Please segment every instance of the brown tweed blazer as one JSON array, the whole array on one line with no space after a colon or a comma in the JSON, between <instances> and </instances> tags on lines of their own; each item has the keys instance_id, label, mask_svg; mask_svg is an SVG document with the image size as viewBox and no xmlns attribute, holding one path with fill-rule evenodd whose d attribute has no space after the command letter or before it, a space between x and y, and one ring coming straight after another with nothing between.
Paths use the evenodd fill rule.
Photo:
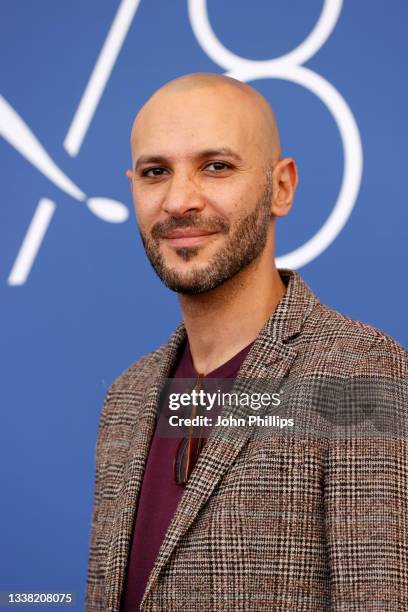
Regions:
<instances>
[{"instance_id":1,"label":"brown tweed blazer","mask_svg":"<svg viewBox=\"0 0 408 612\"><path fill-rule=\"evenodd\" d=\"M322 305L297 273L281 269L280 274L289 282L286 293L254 343L240 370L237 379L274 379L292 392L284 394L287 407L304 427L304 435L259 437L247 428L235 435L211 435L200 456L164 540L148 582L141 607L145 611L294 611L298 612L343 611L408 611L408 489L407 396L403 386L396 390L395 383L408 380L408 354L398 343L374 328L352 320ZM154 431L161 380L169 374L186 331L180 323L166 344L136 362L116 379L107 392L100 420L96 452L96 479L86 603L87 612L118 612L132 536L132 527L151 437ZM382 433L370 424L360 433L341 432L342 419L336 421L339 401L333 403L330 388L325 395L331 419L300 399L298 381L323 380L351 381L365 378L382 380L378 400L381 415L400 424Z\"/></svg>"}]
</instances>

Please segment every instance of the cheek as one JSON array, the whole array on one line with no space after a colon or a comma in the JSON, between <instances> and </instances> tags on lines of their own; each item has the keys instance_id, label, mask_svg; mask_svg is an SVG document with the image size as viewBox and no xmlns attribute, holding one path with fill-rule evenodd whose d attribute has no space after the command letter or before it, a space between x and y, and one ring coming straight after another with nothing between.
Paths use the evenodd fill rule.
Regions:
<instances>
[{"instance_id":1,"label":"cheek","mask_svg":"<svg viewBox=\"0 0 408 612\"><path fill-rule=\"evenodd\" d=\"M214 184L206 185L205 191L204 191L208 205L212 208L213 214L217 214L229 218L236 215L237 211L244 205L247 198L246 192L243 188L243 186L232 182L219 180L214 182Z\"/></svg>"},{"instance_id":2,"label":"cheek","mask_svg":"<svg viewBox=\"0 0 408 612\"><path fill-rule=\"evenodd\" d=\"M142 228L148 228L154 223L160 211L160 207L159 198L150 193L148 193L135 189L133 192L134 207L137 221Z\"/></svg>"},{"instance_id":3,"label":"cheek","mask_svg":"<svg viewBox=\"0 0 408 612\"><path fill-rule=\"evenodd\" d=\"M258 189L252 184L251 186L239 184L229 185L223 186L214 193L211 201L216 212L226 217L231 221L247 216L255 207L258 201L259 196Z\"/></svg>"}]
</instances>

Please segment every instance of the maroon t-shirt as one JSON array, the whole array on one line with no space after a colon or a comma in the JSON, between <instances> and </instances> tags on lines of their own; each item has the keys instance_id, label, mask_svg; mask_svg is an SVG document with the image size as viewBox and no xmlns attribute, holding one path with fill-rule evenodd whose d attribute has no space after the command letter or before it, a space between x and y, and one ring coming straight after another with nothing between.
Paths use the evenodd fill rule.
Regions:
<instances>
[{"instance_id":1,"label":"maroon t-shirt","mask_svg":"<svg viewBox=\"0 0 408 612\"><path fill-rule=\"evenodd\" d=\"M184 485L180 485L175 482L173 472L173 462L181 437L162 437L158 435L156 429L151 444L143 479L134 527L132 544L121 608L122 612L138 612L148 579L168 527L172 519L184 490ZM228 361L208 374L205 378L234 378L251 347L252 342ZM194 368L188 341L186 341L179 360L175 368L172 378L197 379L198 373Z\"/></svg>"}]
</instances>

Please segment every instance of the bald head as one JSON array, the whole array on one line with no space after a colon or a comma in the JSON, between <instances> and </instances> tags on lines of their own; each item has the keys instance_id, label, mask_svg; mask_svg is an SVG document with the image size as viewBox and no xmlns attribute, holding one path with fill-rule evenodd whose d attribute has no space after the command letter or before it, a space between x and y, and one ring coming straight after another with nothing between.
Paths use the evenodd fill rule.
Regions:
<instances>
[{"instance_id":1,"label":"bald head","mask_svg":"<svg viewBox=\"0 0 408 612\"><path fill-rule=\"evenodd\" d=\"M207 73L193 73L178 78L167 83L154 93L138 113L133 123L131 136L132 156L134 157L139 148L143 148L143 142L152 137L154 133L163 137L167 130L167 137L171 138L175 131L184 132L191 143L198 132L204 133L209 130L207 135L215 140L225 138L225 133L229 129L231 139L239 141L241 145L253 147L263 159L266 166L272 164L280 158L280 145L278 131L274 114L267 100L252 87L235 79L222 75Z\"/></svg>"},{"instance_id":2,"label":"bald head","mask_svg":"<svg viewBox=\"0 0 408 612\"><path fill-rule=\"evenodd\" d=\"M131 136L133 168L126 173L130 182L140 234L149 259L159 276L168 287L185 294L193 294L211 291L245 270L256 259L268 279L273 265L275 217L285 216L290 209L297 180L296 165L291 158L281 159L278 133L273 112L266 100L250 86L225 76L201 73L184 76L168 83L156 92L141 109L134 122Z\"/></svg>"}]
</instances>

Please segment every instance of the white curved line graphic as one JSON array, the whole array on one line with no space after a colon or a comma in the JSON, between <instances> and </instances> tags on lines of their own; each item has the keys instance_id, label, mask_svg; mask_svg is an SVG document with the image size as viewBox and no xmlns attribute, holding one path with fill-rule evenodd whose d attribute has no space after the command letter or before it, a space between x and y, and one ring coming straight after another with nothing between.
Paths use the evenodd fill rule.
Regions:
<instances>
[{"instance_id":1,"label":"white curved line graphic","mask_svg":"<svg viewBox=\"0 0 408 612\"><path fill-rule=\"evenodd\" d=\"M44 237L56 208L56 205L53 201L43 197L38 204L22 243L8 278L8 284L15 286L25 284Z\"/></svg>"},{"instance_id":2,"label":"white curved line graphic","mask_svg":"<svg viewBox=\"0 0 408 612\"><path fill-rule=\"evenodd\" d=\"M363 166L363 154L361 141L357 125L350 109L346 102L339 92L327 81L323 77L303 66L285 66L280 71L275 69L272 73L260 67L255 71L253 67L228 73L228 75L244 82L267 78L276 78L295 83L309 90L323 102L333 117L340 134L344 153L344 167L341 188L335 205L325 222L315 235L300 247L276 259L277 266L298 269L310 262L321 254L331 244L341 231L349 218L354 207L360 186Z\"/></svg>"},{"instance_id":3,"label":"white curved line graphic","mask_svg":"<svg viewBox=\"0 0 408 612\"><path fill-rule=\"evenodd\" d=\"M129 212L127 207L119 201L104 197L94 197L86 199L86 194L79 189L59 168L52 159L24 121L8 103L0 95L0 134L4 136L7 141L47 178L64 192L80 201L85 201L88 208L96 216L105 221L113 223L121 223L127 220Z\"/></svg>"},{"instance_id":4,"label":"white curved line graphic","mask_svg":"<svg viewBox=\"0 0 408 612\"><path fill-rule=\"evenodd\" d=\"M139 4L141 0L122 0L111 26L88 82L70 126L63 144L67 152L72 156L77 155L81 146L114 66Z\"/></svg>"},{"instance_id":5,"label":"white curved line graphic","mask_svg":"<svg viewBox=\"0 0 408 612\"><path fill-rule=\"evenodd\" d=\"M342 6L342 0L325 0L323 8L315 27L306 39L295 50L277 58L263 61L249 60L231 52L219 41L208 19L206 0L189 0L189 15L192 28L198 42L211 59L220 66L226 68L226 74L244 82L267 78L282 79L301 85L316 95L326 106L332 115L340 132L344 156L344 168L341 188L335 205L320 230L310 239L300 247L276 259L278 266L298 269L319 256L333 241L341 231L349 218L355 204L360 187L363 164L363 152L358 127L349 106L336 88L318 74L301 65L318 51L330 35L338 19Z\"/></svg>"},{"instance_id":6,"label":"white curved line graphic","mask_svg":"<svg viewBox=\"0 0 408 612\"><path fill-rule=\"evenodd\" d=\"M300 247L283 256L277 258L277 266L298 269L315 259L329 247L343 229L351 214L356 202L360 187L363 168L363 151L359 131L353 115L347 103L338 91L320 75L304 67L293 67L287 74L287 79L306 87L321 99L333 116L341 137L344 163L342 182L336 203L325 222L315 234Z\"/></svg>"},{"instance_id":7,"label":"white curved line graphic","mask_svg":"<svg viewBox=\"0 0 408 612\"><path fill-rule=\"evenodd\" d=\"M84 201L86 196L63 172L54 162L28 126L24 121L2 96L0 96L0 135L24 157L53 183L63 191L77 200Z\"/></svg>"},{"instance_id":8,"label":"white curved line graphic","mask_svg":"<svg viewBox=\"0 0 408 612\"><path fill-rule=\"evenodd\" d=\"M194 33L201 47L214 62L228 71L249 68L262 68L266 70L274 70L284 64L303 64L308 60L319 50L329 37L336 24L342 8L343 0L325 0L323 8L316 25L304 41L297 47L286 54L274 59L264 60L252 60L237 55L226 48L216 36L209 21L207 9L207 0L188 0L189 19Z\"/></svg>"},{"instance_id":9,"label":"white curved line graphic","mask_svg":"<svg viewBox=\"0 0 408 612\"><path fill-rule=\"evenodd\" d=\"M315 235L300 247L289 253L277 258L277 266L298 269L310 262L318 256L329 246L342 230L348 219L354 207L360 186L363 166L363 154L361 141L357 125L350 109L343 97L332 85L321 76L307 68L302 66L284 66L281 70L265 71L262 66L255 69L251 65L251 69L244 67L237 71L228 73L228 75L244 82L265 78L277 78L295 83L307 89L316 95L325 105L333 116L341 137L344 155L344 166L342 183L338 197L334 207L323 225Z\"/></svg>"}]
</instances>

